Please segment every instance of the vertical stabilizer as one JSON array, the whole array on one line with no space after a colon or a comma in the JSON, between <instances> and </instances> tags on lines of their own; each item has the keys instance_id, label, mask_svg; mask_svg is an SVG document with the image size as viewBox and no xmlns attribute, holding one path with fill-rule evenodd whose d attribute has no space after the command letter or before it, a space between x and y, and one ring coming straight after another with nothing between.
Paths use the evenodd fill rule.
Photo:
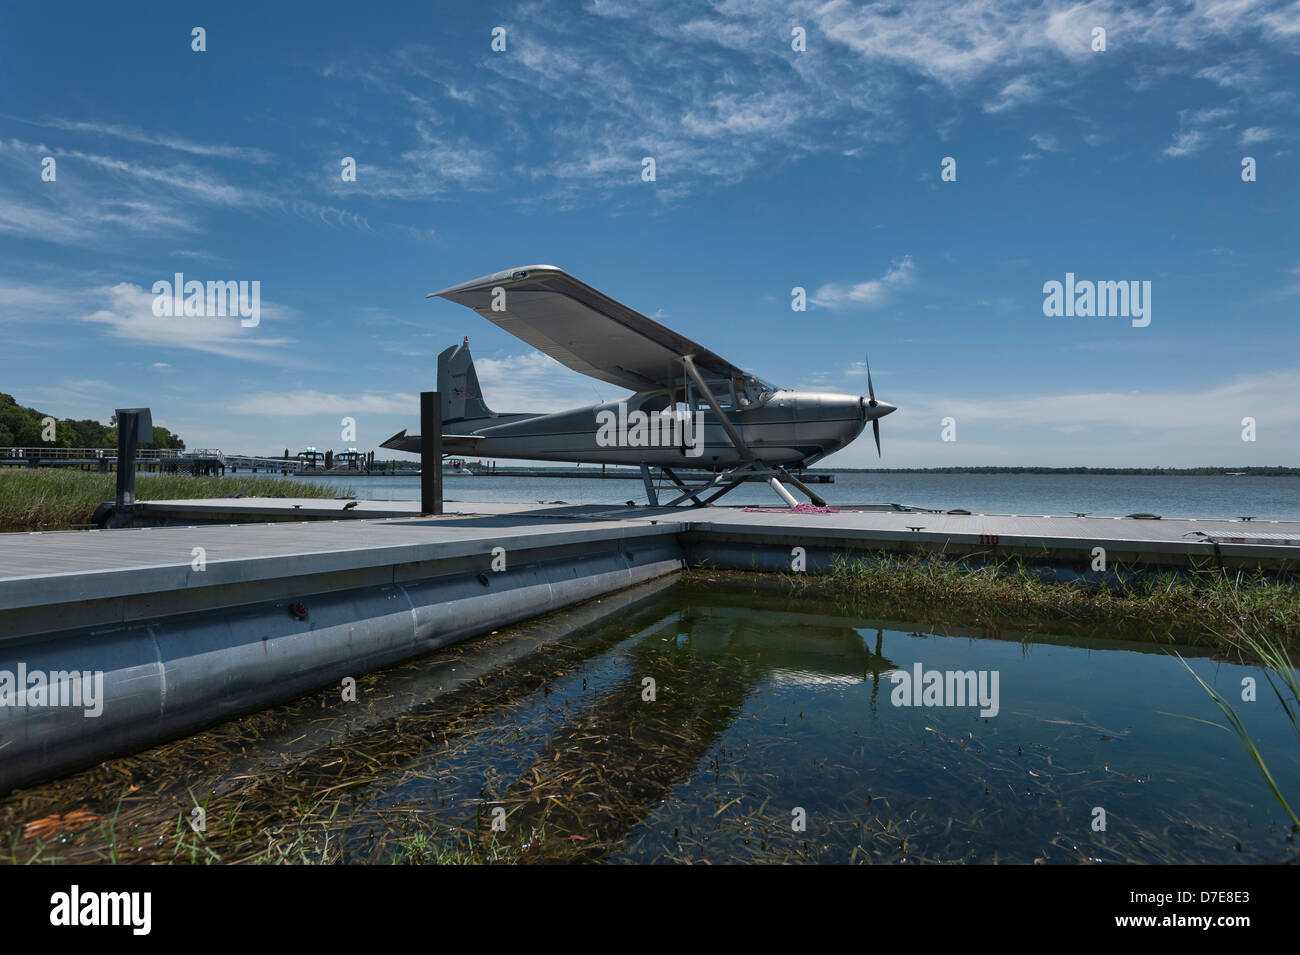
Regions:
<instances>
[{"instance_id":1,"label":"vertical stabilizer","mask_svg":"<svg viewBox=\"0 0 1300 955\"><path fill-rule=\"evenodd\" d=\"M450 423L496 416L484 402L466 336L462 345L448 348L438 356L438 389L442 396L443 421L445 426Z\"/></svg>"}]
</instances>

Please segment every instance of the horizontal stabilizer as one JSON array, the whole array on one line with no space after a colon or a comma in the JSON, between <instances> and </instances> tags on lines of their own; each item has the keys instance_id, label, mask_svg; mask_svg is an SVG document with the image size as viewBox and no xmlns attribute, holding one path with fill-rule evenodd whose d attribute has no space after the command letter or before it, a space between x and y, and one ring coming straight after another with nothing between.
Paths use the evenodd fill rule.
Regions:
<instances>
[{"instance_id":1,"label":"horizontal stabilizer","mask_svg":"<svg viewBox=\"0 0 1300 955\"><path fill-rule=\"evenodd\" d=\"M442 449L444 453L455 453L472 452L477 444L484 439L482 435L466 435L444 434L442 438ZM421 435L408 435L405 429L379 445L384 448L417 454L421 453Z\"/></svg>"}]
</instances>

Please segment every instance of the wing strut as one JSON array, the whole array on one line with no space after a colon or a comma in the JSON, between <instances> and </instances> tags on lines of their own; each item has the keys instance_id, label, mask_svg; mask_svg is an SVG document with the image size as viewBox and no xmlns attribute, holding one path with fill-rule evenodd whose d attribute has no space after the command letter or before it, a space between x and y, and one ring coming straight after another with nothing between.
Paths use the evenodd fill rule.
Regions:
<instances>
[{"instance_id":1,"label":"wing strut","mask_svg":"<svg viewBox=\"0 0 1300 955\"><path fill-rule=\"evenodd\" d=\"M704 381L695 366L691 356L687 355L682 357L683 366L718 419L732 444L747 462L755 461L755 456L745 444L727 416L723 412L711 390Z\"/></svg>"},{"instance_id":2,"label":"wing strut","mask_svg":"<svg viewBox=\"0 0 1300 955\"><path fill-rule=\"evenodd\" d=\"M731 473L748 469L758 470L759 461L743 440L741 436L718 403L714 395L697 370L690 355L684 355L681 360L686 371L717 418L732 444L744 459L745 463ZM798 502L782 484L775 473L768 472L768 483L774 492L791 508L797 507ZM788 478L784 471L779 471Z\"/></svg>"}]
</instances>

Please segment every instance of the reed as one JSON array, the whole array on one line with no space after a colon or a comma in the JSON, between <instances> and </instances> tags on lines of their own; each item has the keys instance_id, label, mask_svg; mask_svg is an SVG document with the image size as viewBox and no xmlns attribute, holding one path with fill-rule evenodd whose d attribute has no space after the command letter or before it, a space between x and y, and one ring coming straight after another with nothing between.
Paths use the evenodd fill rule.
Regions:
<instances>
[{"instance_id":1,"label":"reed","mask_svg":"<svg viewBox=\"0 0 1300 955\"><path fill-rule=\"evenodd\" d=\"M1261 667L1272 691L1296 734L1297 743L1300 744L1300 679L1287 647L1280 641L1249 626L1249 615L1240 612L1221 636L1235 651L1242 662L1255 663ZM1292 821L1291 836L1300 831L1300 817L1274 778L1262 753L1237 710L1222 693L1210 685L1179 655L1180 661L1225 717L1226 725L1204 720L1199 721L1228 731L1236 737L1256 769L1270 794Z\"/></svg>"},{"instance_id":2,"label":"reed","mask_svg":"<svg viewBox=\"0 0 1300 955\"><path fill-rule=\"evenodd\" d=\"M1238 645L1229 635L1245 631L1275 641L1283 650L1300 648L1300 580L1261 573L1225 574L1218 570L1137 573L1094 582L1060 582L1015 559L983 566L916 556L871 558L843 556L824 573L778 575L696 568L687 572L688 577L704 577L767 589L774 586L795 595L832 597L853 613L916 619L919 613L931 622L959 622L979 626L1121 631L1165 642L1179 641L1230 649Z\"/></svg>"},{"instance_id":3,"label":"reed","mask_svg":"<svg viewBox=\"0 0 1300 955\"><path fill-rule=\"evenodd\" d=\"M89 523L97 507L116 496L116 475L48 468L44 469L6 469L0 472L0 531L29 531L64 530ZM239 494L255 497L331 498L352 496L355 491L284 478L255 476L199 477L184 475L137 476L136 497L141 501L229 497Z\"/></svg>"}]
</instances>

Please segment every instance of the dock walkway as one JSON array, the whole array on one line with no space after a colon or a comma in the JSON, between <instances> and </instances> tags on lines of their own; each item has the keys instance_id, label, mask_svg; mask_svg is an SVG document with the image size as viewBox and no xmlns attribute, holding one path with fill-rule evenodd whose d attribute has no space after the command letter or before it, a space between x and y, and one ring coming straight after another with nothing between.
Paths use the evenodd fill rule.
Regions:
<instances>
[{"instance_id":1,"label":"dock walkway","mask_svg":"<svg viewBox=\"0 0 1300 955\"><path fill-rule=\"evenodd\" d=\"M0 534L0 673L85 674L100 681L98 707L0 705L0 791L168 738L488 631L671 574L686 566L783 571L826 569L845 555L935 554L981 561L1017 556L1065 579L1094 576L1099 552L1108 571L1222 566L1294 571L1300 559L1300 522L951 514L892 506L804 513L767 508L670 509L640 506L450 503L441 517L415 515L416 502L362 502L343 515L343 501L224 499L140 504L137 509L163 525L114 530Z\"/></svg>"}]
</instances>

